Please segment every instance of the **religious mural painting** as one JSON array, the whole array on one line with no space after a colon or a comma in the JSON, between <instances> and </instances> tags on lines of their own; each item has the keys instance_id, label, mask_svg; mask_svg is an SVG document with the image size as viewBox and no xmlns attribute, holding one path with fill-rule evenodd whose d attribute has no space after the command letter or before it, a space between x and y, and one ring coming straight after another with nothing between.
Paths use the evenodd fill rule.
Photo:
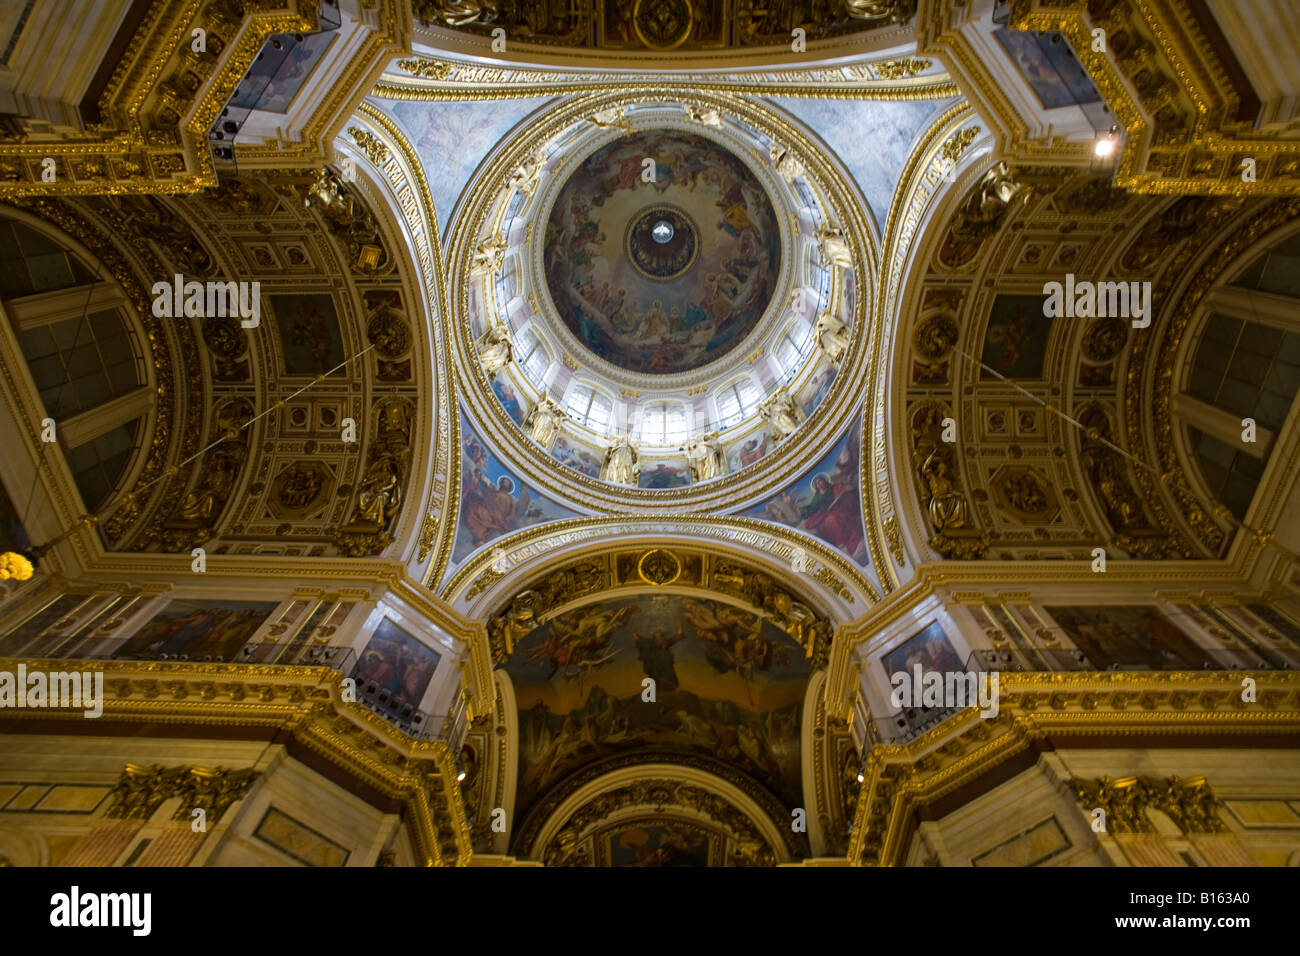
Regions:
<instances>
[{"instance_id":1,"label":"religious mural painting","mask_svg":"<svg viewBox=\"0 0 1300 956\"><path fill-rule=\"evenodd\" d=\"M687 486L690 482L690 474L689 467L681 462L671 461L645 462L639 474L638 483L640 488L663 489Z\"/></svg>"},{"instance_id":2,"label":"religious mural painting","mask_svg":"<svg viewBox=\"0 0 1300 956\"><path fill-rule=\"evenodd\" d=\"M812 669L802 649L786 634L754 613L718 601L667 594L640 596L591 605L556 616L520 641L505 668L514 684L519 711L520 749L518 805L523 808L579 767L596 760L631 752L701 754L733 764L792 807L801 799L799 734L804 692ZM647 677L654 682L655 700L643 700Z\"/></svg>"},{"instance_id":3,"label":"religious mural painting","mask_svg":"<svg viewBox=\"0 0 1300 956\"><path fill-rule=\"evenodd\" d=\"M675 374L708 364L737 346L763 314L779 279L780 233L771 201L751 170L727 149L694 133L658 130L631 133L603 147L582 162L561 190L549 215L545 238L548 288L564 324L591 352L620 368L642 373ZM655 162L653 182L641 178L647 157Z\"/></svg>"},{"instance_id":4,"label":"religious mural painting","mask_svg":"<svg viewBox=\"0 0 1300 956\"><path fill-rule=\"evenodd\" d=\"M426 169L438 169L440 175L429 177L429 185L437 217L444 232L449 229L453 211L464 188L480 164L507 133L528 114L546 102L546 98L527 97L497 100L479 99L471 101L386 101L385 106L406 130L412 145Z\"/></svg>"},{"instance_id":5,"label":"religious mural painting","mask_svg":"<svg viewBox=\"0 0 1300 956\"><path fill-rule=\"evenodd\" d=\"M492 382L492 389L506 413L516 425L522 425L524 414L517 394L513 386L508 382L497 376Z\"/></svg>"},{"instance_id":6,"label":"religious mural painting","mask_svg":"<svg viewBox=\"0 0 1300 956\"><path fill-rule=\"evenodd\" d=\"M829 366L814 375L801 391L801 405L805 418L809 417L821 403L829 392L837 373L837 369L833 366Z\"/></svg>"},{"instance_id":7,"label":"religious mural painting","mask_svg":"<svg viewBox=\"0 0 1300 956\"><path fill-rule=\"evenodd\" d=\"M345 360L338 317L333 297L327 294L285 294L269 296L279 333L284 367L286 374L316 374L330 371Z\"/></svg>"},{"instance_id":8,"label":"religious mural painting","mask_svg":"<svg viewBox=\"0 0 1300 956\"><path fill-rule=\"evenodd\" d=\"M246 73L231 99L231 106L275 112L285 112L306 82L314 68L337 35L333 30L303 35L299 41L287 34L271 38L266 47ZM287 46L287 52L277 56L277 51Z\"/></svg>"},{"instance_id":9,"label":"religious mural painting","mask_svg":"<svg viewBox=\"0 0 1300 956\"><path fill-rule=\"evenodd\" d=\"M815 536L861 564L869 561L860 498L860 439L856 424L819 462L802 477L768 500L743 512L746 516L769 520Z\"/></svg>"},{"instance_id":10,"label":"religious mural painting","mask_svg":"<svg viewBox=\"0 0 1300 956\"><path fill-rule=\"evenodd\" d=\"M1000 27L993 34L1029 85L1045 110L1099 101L1100 97L1091 80L1078 62L1065 39L1058 33L1049 34L1010 30Z\"/></svg>"},{"instance_id":11,"label":"religious mural painting","mask_svg":"<svg viewBox=\"0 0 1300 956\"><path fill-rule=\"evenodd\" d=\"M575 517L575 513L538 494L505 467L485 446L463 415L461 421L461 464L462 476L460 514L452 556L453 562L459 562L476 550L494 540L526 527L549 521Z\"/></svg>"},{"instance_id":12,"label":"religious mural painting","mask_svg":"<svg viewBox=\"0 0 1300 956\"><path fill-rule=\"evenodd\" d=\"M387 693L386 705L392 710L399 711L408 706L418 709L440 660L440 655L386 617L374 631L359 658L352 675L359 689L368 696Z\"/></svg>"},{"instance_id":13,"label":"religious mural painting","mask_svg":"<svg viewBox=\"0 0 1300 956\"><path fill-rule=\"evenodd\" d=\"M116 653L120 657L139 658L181 657L195 660L210 659L234 660L275 607L276 603L243 601L219 601L203 599L175 599L128 639Z\"/></svg>"},{"instance_id":14,"label":"religious mural painting","mask_svg":"<svg viewBox=\"0 0 1300 956\"><path fill-rule=\"evenodd\" d=\"M994 372L1011 379L1042 379L1047 345L1053 321L1043 315L1043 297L1039 295L998 295L994 301L985 335L981 361L989 368L981 369L981 379L996 379Z\"/></svg>"},{"instance_id":15,"label":"religious mural painting","mask_svg":"<svg viewBox=\"0 0 1300 956\"><path fill-rule=\"evenodd\" d=\"M964 665L939 622L934 621L882 657L881 662L887 675L902 674L912 675L919 664L923 675L932 672L944 674L964 671Z\"/></svg>"},{"instance_id":16,"label":"religious mural painting","mask_svg":"<svg viewBox=\"0 0 1300 956\"><path fill-rule=\"evenodd\" d=\"M731 446L728 453L728 466L730 471L735 472L762 459L776 445L767 430L759 430Z\"/></svg>"},{"instance_id":17,"label":"religious mural painting","mask_svg":"<svg viewBox=\"0 0 1300 956\"><path fill-rule=\"evenodd\" d=\"M602 463L600 457L591 449L581 443L562 435L556 439L552 455L563 465L590 477L599 477Z\"/></svg>"},{"instance_id":18,"label":"religious mural painting","mask_svg":"<svg viewBox=\"0 0 1300 956\"><path fill-rule=\"evenodd\" d=\"M1083 652L1095 668L1104 669L1114 665L1132 668L1195 670L1217 665L1211 656L1154 606L1057 606L1045 608L1079 650Z\"/></svg>"},{"instance_id":19,"label":"religious mural painting","mask_svg":"<svg viewBox=\"0 0 1300 956\"><path fill-rule=\"evenodd\" d=\"M660 823L648 821L619 828L605 835L608 857L608 865L618 867L642 867L675 868L702 867L709 865L712 840L709 834L696 827L690 827L676 822Z\"/></svg>"}]
</instances>

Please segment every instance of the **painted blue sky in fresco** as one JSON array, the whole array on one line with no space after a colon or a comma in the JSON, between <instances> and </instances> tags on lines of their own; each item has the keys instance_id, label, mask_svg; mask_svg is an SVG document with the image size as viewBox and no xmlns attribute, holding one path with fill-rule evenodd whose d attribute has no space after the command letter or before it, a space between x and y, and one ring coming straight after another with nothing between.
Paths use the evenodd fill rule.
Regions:
<instances>
[{"instance_id":1,"label":"painted blue sky in fresco","mask_svg":"<svg viewBox=\"0 0 1300 956\"><path fill-rule=\"evenodd\" d=\"M438 217L440 234L445 238L449 221L457 201L475 170L507 132L531 112L548 101L548 97L468 102L435 102L378 100L379 107L398 122L422 161Z\"/></svg>"},{"instance_id":2,"label":"painted blue sky in fresco","mask_svg":"<svg viewBox=\"0 0 1300 956\"><path fill-rule=\"evenodd\" d=\"M786 110L817 133L835 153L857 182L872 211L879 229L883 230L894 190L907 159L918 137L938 113L949 105L950 101L926 100L893 102L791 98L774 98L770 101Z\"/></svg>"}]
</instances>

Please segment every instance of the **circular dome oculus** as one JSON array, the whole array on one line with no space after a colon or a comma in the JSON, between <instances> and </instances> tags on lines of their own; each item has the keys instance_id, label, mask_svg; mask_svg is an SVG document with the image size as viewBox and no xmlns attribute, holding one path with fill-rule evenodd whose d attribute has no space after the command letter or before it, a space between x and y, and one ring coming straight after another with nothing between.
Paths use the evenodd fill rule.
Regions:
<instances>
[{"instance_id":1,"label":"circular dome oculus","mask_svg":"<svg viewBox=\"0 0 1300 956\"><path fill-rule=\"evenodd\" d=\"M773 204L753 172L728 149L698 134L669 128L637 131L606 144L576 166L559 191L547 219L543 260L551 300L564 324L591 353L619 368L642 374L677 374L705 366L737 348L762 319L780 279L781 237Z\"/></svg>"},{"instance_id":2,"label":"circular dome oculus","mask_svg":"<svg viewBox=\"0 0 1300 956\"><path fill-rule=\"evenodd\" d=\"M627 253L635 268L645 277L662 281L674 279L686 272L694 263L698 247L695 226L683 212L667 207L653 207L631 223L627 233Z\"/></svg>"}]
</instances>

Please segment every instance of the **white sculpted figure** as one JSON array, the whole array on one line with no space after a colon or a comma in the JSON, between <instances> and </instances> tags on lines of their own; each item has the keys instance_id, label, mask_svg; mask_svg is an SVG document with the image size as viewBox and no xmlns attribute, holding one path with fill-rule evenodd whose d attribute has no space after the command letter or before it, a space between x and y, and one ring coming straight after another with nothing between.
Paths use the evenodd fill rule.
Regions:
<instances>
[{"instance_id":1,"label":"white sculpted figure","mask_svg":"<svg viewBox=\"0 0 1300 956\"><path fill-rule=\"evenodd\" d=\"M768 425L770 434L775 441L779 442L796 430L801 419L793 399L783 386L765 400L760 407L760 413Z\"/></svg>"},{"instance_id":2,"label":"white sculpted figure","mask_svg":"<svg viewBox=\"0 0 1300 956\"><path fill-rule=\"evenodd\" d=\"M853 266L851 253L843 230L838 227L830 225L823 225L818 228L815 234L821 256L828 265L837 266L848 269Z\"/></svg>"},{"instance_id":3,"label":"white sculpted figure","mask_svg":"<svg viewBox=\"0 0 1300 956\"><path fill-rule=\"evenodd\" d=\"M526 195L531 196L539 183L541 174L546 161L545 153L539 150L523 162L512 174L508 184L510 188L518 190Z\"/></svg>"},{"instance_id":4,"label":"white sculpted figure","mask_svg":"<svg viewBox=\"0 0 1300 956\"><path fill-rule=\"evenodd\" d=\"M687 118L691 122L710 127L719 128L723 125L722 114L716 109L687 106L685 110Z\"/></svg>"},{"instance_id":5,"label":"white sculpted figure","mask_svg":"<svg viewBox=\"0 0 1300 956\"><path fill-rule=\"evenodd\" d=\"M615 437L606 453L600 477L607 482L636 485L640 469L638 458L639 444L632 438L620 435Z\"/></svg>"},{"instance_id":6,"label":"white sculpted figure","mask_svg":"<svg viewBox=\"0 0 1300 956\"><path fill-rule=\"evenodd\" d=\"M692 437L683 448L686 452L691 467L693 480L697 482L709 480L720 476L725 472L726 464L718 433L710 432L703 435Z\"/></svg>"},{"instance_id":7,"label":"white sculpted figure","mask_svg":"<svg viewBox=\"0 0 1300 956\"><path fill-rule=\"evenodd\" d=\"M624 107L611 107L595 113L588 118L591 123L600 129L618 129L630 134L632 128L630 122L626 117Z\"/></svg>"},{"instance_id":8,"label":"white sculpted figure","mask_svg":"<svg viewBox=\"0 0 1300 956\"><path fill-rule=\"evenodd\" d=\"M543 395L530 411L524 422L524 426L531 438L549 452L553 447L562 422L567 416L564 410L548 396Z\"/></svg>"},{"instance_id":9,"label":"white sculpted figure","mask_svg":"<svg viewBox=\"0 0 1300 956\"><path fill-rule=\"evenodd\" d=\"M801 163L791 151L774 143L770 151L770 158L777 172L782 178L791 183L804 174L804 169Z\"/></svg>"},{"instance_id":10,"label":"white sculpted figure","mask_svg":"<svg viewBox=\"0 0 1300 956\"><path fill-rule=\"evenodd\" d=\"M815 333L818 344L823 351L834 363L838 364L848 347L849 343L849 330L845 323L837 317L829 313L822 313L817 320L815 328Z\"/></svg>"},{"instance_id":11,"label":"white sculpted figure","mask_svg":"<svg viewBox=\"0 0 1300 956\"><path fill-rule=\"evenodd\" d=\"M506 239L501 236L493 236L479 242L477 246L471 262L471 275L494 275L501 272L504 265L504 256L508 247Z\"/></svg>"},{"instance_id":12,"label":"white sculpted figure","mask_svg":"<svg viewBox=\"0 0 1300 956\"><path fill-rule=\"evenodd\" d=\"M503 324L495 324L483 333L476 343L482 367L486 375L490 378L498 371L512 361L513 349L508 328Z\"/></svg>"}]
</instances>

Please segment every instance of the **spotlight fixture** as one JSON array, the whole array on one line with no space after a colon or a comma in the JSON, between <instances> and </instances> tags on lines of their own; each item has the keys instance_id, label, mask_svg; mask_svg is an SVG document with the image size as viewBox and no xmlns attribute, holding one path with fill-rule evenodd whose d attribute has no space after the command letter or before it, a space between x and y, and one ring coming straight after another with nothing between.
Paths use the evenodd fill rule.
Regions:
<instances>
[{"instance_id":1,"label":"spotlight fixture","mask_svg":"<svg viewBox=\"0 0 1300 956\"><path fill-rule=\"evenodd\" d=\"M1094 146L1094 155L1100 158L1105 158L1110 156L1114 151L1117 145L1119 130L1118 125L1112 125L1106 135L1097 139Z\"/></svg>"},{"instance_id":2,"label":"spotlight fixture","mask_svg":"<svg viewBox=\"0 0 1300 956\"><path fill-rule=\"evenodd\" d=\"M457 782L463 782L467 776L467 772L462 768L457 775Z\"/></svg>"}]
</instances>

